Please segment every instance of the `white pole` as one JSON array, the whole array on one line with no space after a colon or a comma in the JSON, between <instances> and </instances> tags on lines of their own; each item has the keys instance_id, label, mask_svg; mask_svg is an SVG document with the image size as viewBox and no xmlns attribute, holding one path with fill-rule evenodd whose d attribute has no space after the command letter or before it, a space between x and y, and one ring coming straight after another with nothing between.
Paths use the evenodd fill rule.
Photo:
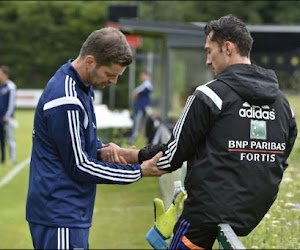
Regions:
<instances>
[{"instance_id":1,"label":"white pole","mask_svg":"<svg viewBox=\"0 0 300 250\"><path fill-rule=\"evenodd\" d=\"M129 67L129 78L128 95L128 107L129 109L133 109L133 91L135 87L135 83L136 77L135 78L136 70L136 49L132 48L132 53L133 59L131 65Z\"/></svg>"}]
</instances>

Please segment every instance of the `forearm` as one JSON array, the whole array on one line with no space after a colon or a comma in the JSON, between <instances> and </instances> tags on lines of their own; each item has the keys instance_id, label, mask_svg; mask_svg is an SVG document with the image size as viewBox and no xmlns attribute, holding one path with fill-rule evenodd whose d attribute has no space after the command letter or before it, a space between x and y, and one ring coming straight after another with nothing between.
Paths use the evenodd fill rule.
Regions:
<instances>
[{"instance_id":1,"label":"forearm","mask_svg":"<svg viewBox=\"0 0 300 250\"><path fill-rule=\"evenodd\" d=\"M135 149L129 149L123 148L119 148L118 151L118 155L122 156L126 161L127 162L132 164L136 164L140 163L138 161L138 156L139 150Z\"/></svg>"}]
</instances>

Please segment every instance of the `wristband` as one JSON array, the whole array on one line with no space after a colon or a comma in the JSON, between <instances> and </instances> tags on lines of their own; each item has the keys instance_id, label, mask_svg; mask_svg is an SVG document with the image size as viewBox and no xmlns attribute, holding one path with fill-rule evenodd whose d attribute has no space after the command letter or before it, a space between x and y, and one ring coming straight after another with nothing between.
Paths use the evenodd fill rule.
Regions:
<instances>
[{"instance_id":1,"label":"wristband","mask_svg":"<svg viewBox=\"0 0 300 250\"><path fill-rule=\"evenodd\" d=\"M150 245L155 249L168 249L168 245L164 240L166 239L163 236L156 227L157 226L153 226L146 235L146 238Z\"/></svg>"},{"instance_id":2,"label":"wristband","mask_svg":"<svg viewBox=\"0 0 300 250\"><path fill-rule=\"evenodd\" d=\"M140 150L138 154L138 158L139 164L142 164L143 161L148 160L155 156L159 151L163 151L163 144L159 144L153 145L150 144L145 147L141 149Z\"/></svg>"}]
</instances>

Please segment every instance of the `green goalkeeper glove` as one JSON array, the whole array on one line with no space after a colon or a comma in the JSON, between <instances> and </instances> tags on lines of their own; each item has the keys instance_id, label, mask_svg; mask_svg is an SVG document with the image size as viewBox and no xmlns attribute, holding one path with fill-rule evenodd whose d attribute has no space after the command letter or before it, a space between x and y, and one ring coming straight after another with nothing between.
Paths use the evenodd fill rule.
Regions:
<instances>
[{"instance_id":1,"label":"green goalkeeper glove","mask_svg":"<svg viewBox=\"0 0 300 250\"><path fill-rule=\"evenodd\" d=\"M175 207L176 206L172 203L166 212L165 209L164 204L161 199L155 198L153 202L154 204L154 217L155 223L154 221L155 226L164 238L164 239L168 239L172 234L174 225L175 225L177 220Z\"/></svg>"},{"instance_id":2,"label":"green goalkeeper glove","mask_svg":"<svg viewBox=\"0 0 300 250\"><path fill-rule=\"evenodd\" d=\"M154 225L150 230L146 236L146 238L151 245L155 249L167 249L168 245L164 240L168 239L172 235L173 229L177 221L177 214L181 213L183 209L183 203L187 196L185 191L183 190L175 195L171 204L167 211L165 211L164 203L161 199L155 198L153 202L154 204L154 221L155 219Z\"/></svg>"}]
</instances>

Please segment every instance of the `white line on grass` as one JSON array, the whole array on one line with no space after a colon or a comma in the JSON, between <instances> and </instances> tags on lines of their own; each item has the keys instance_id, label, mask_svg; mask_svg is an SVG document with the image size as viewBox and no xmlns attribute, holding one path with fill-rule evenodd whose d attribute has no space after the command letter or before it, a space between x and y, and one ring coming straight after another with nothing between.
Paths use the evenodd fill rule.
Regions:
<instances>
[{"instance_id":1,"label":"white line on grass","mask_svg":"<svg viewBox=\"0 0 300 250\"><path fill-rule=\"evenodd\" d=\"M0 182L0 188L8 183L9 183L9 181L13 179L24 167L28 165L30 161L30 157L29 157L15 167L9 172L8 173Z\"/></svg>"}]
</instances>

